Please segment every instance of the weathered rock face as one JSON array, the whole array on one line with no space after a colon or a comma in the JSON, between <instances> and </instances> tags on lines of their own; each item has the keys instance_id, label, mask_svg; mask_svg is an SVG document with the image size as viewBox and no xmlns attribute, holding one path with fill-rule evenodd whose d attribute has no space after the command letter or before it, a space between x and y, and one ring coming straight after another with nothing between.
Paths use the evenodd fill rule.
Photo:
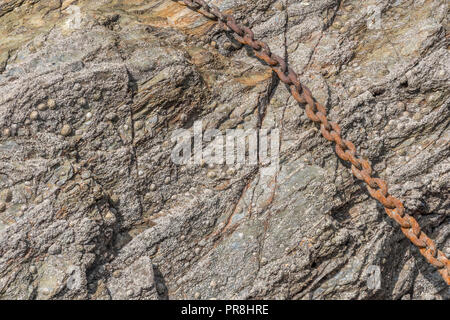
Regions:
<instances>
[{"instance_id":1,"label":"weathered rock face","mask_svg":"<svg viewBox=\"0 0 450 320\"><path fill-rule=\"evenodd\" d=\"M246 50L236 45L211 21L171 0L99 1L2 1L0 7L0 297L4 299L182 299L186 298L273 299L450 299L448 286L405 237L334 153L332 145L319 136L317 129L269 69ZM449 102L448 3L442 0L354 1L325 0L307 1L216 0L216 4L250 25L258 38L265 41L294 68L343 129L343 135L354 142L360 154L369 158L378 174L389 182L391 193L403 200L407 209L446 254L450 254L449 195ZM178 128L191 129L195 120L202 120L203 128L280 130L280 167L270 174L263 165L176 165L172 160L173 134Z\"/></svg>"}]
</instances>

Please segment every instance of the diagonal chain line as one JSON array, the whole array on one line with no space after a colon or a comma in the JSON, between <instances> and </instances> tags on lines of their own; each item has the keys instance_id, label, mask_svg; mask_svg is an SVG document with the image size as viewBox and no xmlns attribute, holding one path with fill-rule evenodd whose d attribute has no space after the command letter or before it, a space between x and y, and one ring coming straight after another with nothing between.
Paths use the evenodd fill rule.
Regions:
<instances>
[{"instance_id":1,"label":"diagonal chain line","mask_svg":"<svg viewBox=\"0 0 450 320\"><path fill-rule=\"evenodd\" d=\"M256 57L264 61L277 75L282 82L289 86L291 94L298 103L305 105L306 116L314 122L320 124L320 132L325 139L335 143L335 151L338 157L350 164L353 175L366 183L369 194L383 205L388 216L397 222L405 236L414 244L429 263L436 267L446 283L450 286L450 261L443 252L437 249L435 242L422 231L416 219L406 213L402 202L397 198L389 194L386 181L372 176L373 171L370 162L357 156L355 144L341 137L341 128L337 123L328 120L325 107L316 101L308 87L301 83L298 76L292 68L287 65L283 58L271 52L267 43L255 39L254 34L251 29L238 23L233 16L221 12L217 6L208 4L203 0L171 0L177 2L182 2L189 8L213 20L218 21L222 29L231 33L236 41L251 48Z\"/></svg>"}]
</instances>

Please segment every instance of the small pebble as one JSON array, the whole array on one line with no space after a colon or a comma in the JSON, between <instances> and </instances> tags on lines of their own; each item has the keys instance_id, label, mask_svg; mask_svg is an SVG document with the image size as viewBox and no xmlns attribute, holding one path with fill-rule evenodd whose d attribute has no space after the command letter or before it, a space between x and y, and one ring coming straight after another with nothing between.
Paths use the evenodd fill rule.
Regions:
<instances>
[{"instance_id":1,"label":"small pebble","mask_svg":"<svg viewBox=\"0 0 450 320\"><path fill-rule=\"evenodd\" d=\"M108 211L105 215L105 220L110 221L114 221L116 217L115 216L111 211Z\"/></svg>"},{"instance_id":2,"label":"small pebble","mask_svg":"<svg viewBox=\"0 0 450 320\"><path fill-rule=\"evenodd\" d=\"M49 288L48 287L44 287L40 290L43 295L47 296L51 294L51 292Z\"/></svg>"},{"instance_id":3,"label":"small pebble","mask_svg":"<svg viewBox=\"0 0 450 320\"><path fill-rule=\"evenodd\" d=\"M5 211L6 209L6 204L4 202L0 202L0 213Z\"/></svg>"},{"instance_id":4,"label":"small pebble","mask_svg":"<svg viewBox=\"0 0 450 320\"><path fill-rule=\"evenodd\" d=\"M209 171L207 175L208 178L212 179L216 177L216 172L212 171Z\"/></svg>"},{"instance_id":5,"label":"small pebble","mask_svg":"<svg viewBox=\"0 0 450 320\"><path fill-rule=\"evenodd\" d=\"M90 178L91 176L91 172L89 171L83 171L81 174L81 178L85 180Z\"/></svg>"},{"instance_id":6,"label":"small pebble","mask_svg":"<svg viewBox=\"0 0 450 320\"><path fill-rule=\"evenodd\" d=\"M48 107L47 104L42 103L38 105L37 108L39 111L43 111L47 110Z\"/></svg>"},{"instance_id":7,"label":"small pebble","mask_svg":"<svg viewBox=\"0 0 450 320\"><path fill-rule=\"evenodd\" d=\"M134 129L137 131L143 128L144 126L144 125L143 121L136 121L134 124Z\"/></svg>"},{"instance_id":8,"label":"small pebble","mask_svg":"<svg viewBox=\"0 0 450 320\"><path fill-rule=\"evenodd\" d=\"M43 196L41 195L37 196L35 199L35 203L37 204L42 203L43 199Z\"/></svg>"},{"instance_id":9,"label":"small pebble","mask_svg":"<svg viewBox=\"0 0 450 320\"><path fill-rule=\"evenodd\" d=\"M127 290L127 296L130 297L134 295L134 291L132 289L128 289L130 290Z\"/></svg>"},{"instance_id":10,"label":"small pebble","mask_svg":"<svg viewBox=\"0 0 450 320\"><path fill-rule=\"evenodd\" d=\"M89 112L85 114L87 115L85 116L87 120L90 120L92 118L92 114L93 113Z\"/></svg>"},{"instance_id":11,"label":"small pebble","mask_svg":"<svg viewBox=\"0 0 450 320\"><path fill-rule=\"evenodd\" d=\"M157 190L155 189L157 188L155 184L151 184L150 186L150 190L153 191Z\"/></svg>"},{"instance_id":12,"label":"small pebble","mask_svg":"<svg viewBox=\"0 0 450 320\"><path fill-rule=\"evenodd\" d=\"M94 97L92 97L94 101L98 101L100 100L102 95L100 91L96 91L93 96Z\"/></svg>"},{"instance_id":13,"label":"small pebble","mask_svg":"<svg viewBox=\"0 0 450 320\"><path fill-rule=\"evenodd\" d=\"M166 177L164 181L165 184L169 184L171 180L170 177Z\"/></svg>"},{"instance_id":14,"label":"small pebble","mask_svg":"<svg viewBox=\"0 0 450 320\"><path fill-rule=\"evenodd\" d=\"M210 287L213 288L215 288L217 286L217 282L213 280L210 282Z\"/></svg>"},{"instance_id":15,"label":"small pebble","mask_svg":"<svg viewBox=\"0 0 450 320\"><path fill-rule=\"evenodd\" d=\"M227 175L231 176L235 174L236 172L237 171L233 168L229 168L226 173L227 173Z\"/></svg>"},{"instance_id":16,"label":"small pebble","mask_svg":"<svg viewBox=\"0 0 450 320\"><path fill-rule=\"evenodd\" d=\"M129 126L125 124L124 126L123 124L123 128L126 132L129 128Z\"/></svg>"},{"instance_id":17,"label":"small pebble","mask_svg":"<svg viewBox=\"0 0 450 320\"><path fill-rule=\"evenodd\" d=\"M5 128L3 131L3 136L8 137L11 135L11 130L9 128Z\"/></svg>"},{"instance_id":18,"label":"small pebble","mask_svg":"<svg viewBox=\"0 0 450 320\"><path fill-rule=\"evenodd\" d=\"M281 2L277 2L275 5L275 9L278 9L276 10L280 11L284 10L284 4Z\"/></svg>"},{"instance_id":19,"label":"small pebble","mask_svg":"<svg viewBox=\"0 0 450 320\"><path fill-rule=\"evenodd\" d=\"M398 102L397 104L397 108L402 111L403 111L407 108L406 107L405 103L401 102Z\"/></svg>"},{"instance_id":20,"label":"small pebble","mask_svg":"<svg viewBox=\"0 0 450 320\"><path fill-rule=\"evenodd\" d=\"M119 278L121 275L121 271L119 270L117 270L112 273L112 274L114 278Z\"/></svg>"},{"instance_id":21,"label":"small pebble","mask_svg":"<svg viewBox=\"0 0 450 320\"><path fill-rule=\"evenodd\" d=\"M110 197L111 201L115 204L118 204L120 200L117 194L113 193Z\"/></svg>"},{"instance_id":22,"label":"small pebble","mask_svg":"<svg viewBox=\"0 0 450 320\"><path fill-rule=\"evenodd\" d=\"M66 124L62 127L60 134L61 133L62 136L68 136L72 133L72 129L70 125Z\"/></svg>"},{"instance_id":23,"label":"small pebble","mask_svg":"<svg viewBox=\"0 0 450 320\"><path fill-rule=\"evenodd\" d=\"M79 98L77 101L78 105L82 106L80 107L85 107L87 104L87 100L83 97Z\"/></svg>"},{"instance_id":24,"label":"small pebble","mask_svg":"<svg viewBox=\"0 0 450 320\"><path fill-rule=\"evenodd\" d=\"M211 43L210 43L213 48L217 48L217 45L216 41L211 41Z\"/></svg>"},{"instance_id":25,"label":"small pebble","mask_svg":"<svg viewBox=\"0 0 450 320\"><path fill-rule=\"evenodd\" d=\"M439 76L441 77L445 77L446 73L444 70L440 70L439 72Z\"/></svg>"},{"instance_id":26,"label":"small pebble","mask_svg":"<svg viewBox=\"0 0 450 320\"><path fill-rule=\"evenodd\" d=\"M39 114L38 111L32 111L30 114L30 119L33 120L37 120L39 118Z\"/></svg>"},{"instance_id":27,"label":"small pebble","mask_svg":"<svg viewBox=\"0 0 450 320\"><path fill-rule=\"evenodd\" d=\"M202 295L198 292L197 291L194 295L195 300L196 299L199 299L201 296Z\"/></svg>"},{"instance_id":28,"label":"small pebble","mask_svg":"<svg viewBox=\"0 0 450 320\"><path fill-rule=\"evenodd\" d=\"M55 243L56 244L51 245L48 250L48 253L52 255L55 255L60 253L61 251L61 246L59 244Z\"/></svg>"},{"instance_id":29,"label":"small pebble","mask_svg":"<svg viewBox=\"0 0 450 320\"><path fill-rule=\"evenodd\" d=\"M30 273L34 274L38 271L37 270L36 266L32 265L29 269Z\"/></svg>"},{"instance_id":30,"label":"small pebble","mask_svg":"<svg viewBox=\"0 0 450 320\"><path fill-rule=\"evenodd\" d=\"M422 120L423 116L421 113L416 113L415 115L414 113L413 120L418 121Z\"/></svg>"},{"instance_id":31,"label":"small pebble","mask_svg":"<svg viewBox=\"0 0 450 320\"><path fill-rule=\"evenodd\" d=\"M115 121L119 118L118 117L114 112L109 112L111 113L108 113L105 117L107 120L111 121ZM125 129L125 125L126 127L128 131L128 126L126 125L125 124L124 127Z\"/></svg>"},{"instance_id":32,"label":"small pebble","mask_svg":"<svg viewBox=\"0 0 450 320\"><path fill-rule=\"evenodd\" d=\"M55 100L51 99L50 98L47 102L47 104L48 108L54 110L52 109L56 109L56 104Z\"/></svg>"}]
</instances>

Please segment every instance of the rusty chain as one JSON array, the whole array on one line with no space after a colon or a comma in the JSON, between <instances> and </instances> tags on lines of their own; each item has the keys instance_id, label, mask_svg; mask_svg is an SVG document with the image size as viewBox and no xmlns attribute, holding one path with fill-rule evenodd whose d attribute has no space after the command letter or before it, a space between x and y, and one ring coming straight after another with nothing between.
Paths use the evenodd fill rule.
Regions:
<instances>
[{"instance_id":1,"label":"rusty chain","mask_svg":"<svg viewBox=\"0 0 450 320\"><path fill-rule=\"evenodd\" d=\"M356 146L351 142L341 137L341 130L338 124L327 119L325 107L315 100L308 87L301 83L298 76L292 68L288 66L284 59L273 53L265 42L255 39L254 34L249 27L239 24L233 16L221 12L217 6L208 4L203 0L171 0L177 2L182 2L191 9L198 12L211 19L218 21L222 29L230 31L236 41L253 49L255 56L267 63L278 76L281 81L290 87L290 91L295 100L304 105L307 117L314 122L320 124L320 131L324 138L335 143L335 150L338 157L345 161L350 163L352 172L356 178L365 182L370 195L381 203L389 217L396 221L407 238L416 246L429 263L436 267L446 283L450 286L450 262L444 253L436 248L434 241L427 236L421 229L416 219L406 213L402 202L397 198L390 195L386 181L372 176L372 168L370 162L356 156Z\"/></svg>"}]
</instances>

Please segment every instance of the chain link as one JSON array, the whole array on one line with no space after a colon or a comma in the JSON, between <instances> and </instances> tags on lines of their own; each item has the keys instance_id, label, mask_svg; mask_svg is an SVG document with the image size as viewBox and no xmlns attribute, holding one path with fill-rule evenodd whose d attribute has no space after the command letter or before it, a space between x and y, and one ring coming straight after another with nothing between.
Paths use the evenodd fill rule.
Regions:
<instances>
[{"instance_id":1,"label":"chain link","mask_svg":"<svg viewBox=\"0 0 450 320\"><path fill-rule=\"evenodd\" d=\"M399 224L403 233L419 250L429 263L436 267L446 283L450 286L450 262L443 252L437 249L435 243L421 229L416 219L406 213L402 202L389 194L386 181L372 176L372 168L370 162L356 156L356 146L351 142L341 137L341 130L338 124L327 119L327 113L325 107L316 101L309 89L301 83L298 76L292 68L288 67L284 59L272 53L268 45L264 42L255 39L251 29L236 22L233 16L223 13L215 5L209 5L203 0L171 0L178 2L182 2L191 9L197 11L211 19L219 21L220 26L226 31L230 31L237 42L252 48L256 57L262 60L272 68L282 82L289 86L291 93L295 100L304 105L307 117L314 122L320 124L320 131L325 139L335 143L335 150L338 157L345 161L350 162L352 172L356 178L366 183L369 194L383 205L387 214Z\"/></svg>"}]
</instances>

